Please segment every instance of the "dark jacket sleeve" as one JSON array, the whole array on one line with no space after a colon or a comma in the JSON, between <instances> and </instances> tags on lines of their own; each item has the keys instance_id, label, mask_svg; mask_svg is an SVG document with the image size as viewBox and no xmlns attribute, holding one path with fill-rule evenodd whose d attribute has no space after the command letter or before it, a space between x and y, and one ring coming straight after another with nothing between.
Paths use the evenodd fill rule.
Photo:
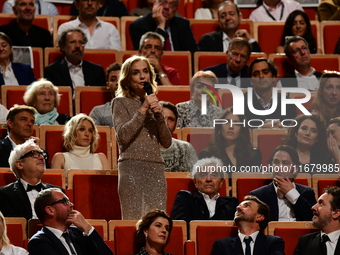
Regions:
<instances>
[{"instance_id":1,"label":"dark jacket sleeve","mask_svg":"<svg viewBox=\"0 0 340 255\"><path fill-rule=\"evenodd\" d=\"M299 198L298 199L294 205L292 205L295 213L295 218L296 216L297 220L304 221L311 221L313 216L313 212L311 209L312 206L316 204L315 194L313 189L306 187L300 194Z\"/></svg>"},{"instance_id":2,"label":"dark jacket sleeve","mask_svg":"<svg viewBox=\"0 0 340 255\"><path fill-rule=\"evenodd\" d=\"M252 52L262 52L261 48L260 47L260 46L256 40L255 42L251 43L252 48Z\"/></svg>"},{"instance_id":3,"label":"dark jacket sleeve","mask_svg":"<svg viewBox=\"0 0 340 255\"><path fill-rule=\"evenodd\" d=\"M177 193L172 210L171 216L173 220L183 220L187 222L188 223L192 220L192 216L190 212L190 204L189 200L191 199L191 193L190 191L186 191L182 190Z\"/></svg>"}]
</instances>

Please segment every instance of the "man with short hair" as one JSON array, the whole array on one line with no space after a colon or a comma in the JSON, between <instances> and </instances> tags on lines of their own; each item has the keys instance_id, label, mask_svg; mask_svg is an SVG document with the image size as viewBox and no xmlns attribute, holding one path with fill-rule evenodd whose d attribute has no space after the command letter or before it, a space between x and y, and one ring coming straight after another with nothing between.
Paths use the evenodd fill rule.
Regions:
<instances>
[{"instance_id":1,"label":"man with short hair","mask_svg":"<svg viewBox=\"0 0 340 255\"><path fill-rule=\"evenodd\" d=\"M154 4L152 9L152 13L146 15L132 22L129 27L131 37L133 44L135 50L138 50L141 37L147 32L152 31L156 32L164 37L165 41L164 46L164 50L175 51L189 51L194 52L198 50L197 45L190 27L190 23L187 19L180 17L175 16L180 0L156 0Z\"/></svg>"},{"instance_id":2,"label":"man with short hair","mask_svg":"<svg viewBox=\"0 0 340 255\"><path fill-rule=\"evenodd\" d=\"M266 255L284 255L284 241L281 237L269 235L265 235L262 233L268 225L269 217L269 206L256 197L248 195L244 197L244 201L237 206L234 221L238 228L238 236L232 236L223 238L216 241L215 242L212 249L211 255L237 255L241 254Z\"/></svg>"},{"instance_id":3,"label":"man with short hair","mask_svg":"<svg viewBox=\"0 0 340 255\"><path fill-rule=\"evenodd\" d=\"M95 106L91 111L89 116L94 120L96 125L113 127L112 105L112 100L110 100L103 105ZM106 80L107 78L106 86L109 91L110 91L112 99L116 98L115 97L115 93L118 87L118 82L120 74L121 66L119 63L114 63L109 66L106 70Z\"/></svg>"},{"instance_id":4,"label":"man with short hair","mask_svg":"<svg viewBox=\"0 0 340 255\"><path fill-rule=\"evenodd\" d=\"M51 64L44 69L44 77L52 82L55 86L70 86L74 92L75 86L105 86L106 83L105 78L105 74L102 66L83 60L84 51L84 47L87 41L87 37L81 29L77 28L71 28L64 31L59 38L59 42L58 42L60 50L64 55L65 57Z\"/></svg>"},{"instance_id":5,"label":"man with short hair","mask_svg":"<svg viewBox=\"0 0 340 255\"><path fill-rule=\"evenodd\" d=\"M180 85L180 80L179 75L177 70L171 67L161 64L160 62L162 58L163 54L164 38L159 34L155 32L147 32L141 37L139 50L139 54L147 58L154 69L156 76L156 81L158 85Z\"/></svg>"},{"instance_id":6,"label":"man with short hair","mask_svg":"<svg viewBox=\"0 0 340 255\"><path fill-rule=\"evenodd\" d=\"M14 46L24 46L39 47L43 48L48 47L52 47L52 37L50 31L38 26L34 25L33 24L34 17L36 9L35 0L15 0L13 8L13 12L17 17L17 19L12 21L8 24L0 26L0 31L4 33L9 36Z\"/></svg>"},{"instance_id":7,"label":"man with short hair","mask_svg":"<svg viewBox=\"0 0 340 255\"><path fill-rule=\"evenodd\" d=\"M221 160L214 157L198 160L192 169L192 173L193 181L198 192L193 193L189 191L182 190L177 193L171 215L172 219L177 220L184 220L188 223L192 220L229 220L233 219L238 200L236 198L227 196L221 197L219 192L224 182L223 163Z\"/></svg>"},{"instance_id":8,"label":"man with short hair","mask_svg":"<svg viewBox=\"0 0 340 255\"><path fill-rule=\"evenodd\" d=\"M46 166L47 154L35 143L34 139L30 139L22 144L16 146L10 154L9 162L11 171L15 174L17 181L14 182L0 188L0 210L4 215L6 217L24 217L28 220L32 218L37 218L33 208L34 201L38 193L41 189L45 189L57 186L41 182L42 177L46 170Z\"/></svg>"},{"instance_id":9,"label":"man with short hair","mask_svg":"<svg viewBox=\"0 0 340 255\"><path fill-rule=\"evenodd\" d=\"M110 249L105 243L97 231L90 224L79 211L73 209L74 204L69 199L60 189L55 188L51 188L41 191L38 195L35 201L34 206L35 211L39 219L43 226L42 229L35 234L31 238L28 244L28 250L31 255L48 254L67 254L90 255L96 254L107 255L114 255ZM75 226L70 226L72 224Z\"/></svg>"},{"instance_id":10,"label":"man with short hair","mask_svg":"<svg viewBox=\"0 0 340 255\"><path fill-rule=\"evenodd\" d=\"M303 38L299 36L293 36L286 41L284 47L284 51L288 59L288 62L293 65L295 69L293 73L288 74L280 79L282 87L296 87L305 88L311 91L316 91L319 87L319 80L322 74L321 72L317 72L311 65L311 58L309 49L307 41Z\"/></svg>"},{"instance_id":11,"label":"man with short hair","mask_svg":"<svg viewBox=\"0 0 340 255\"><path fill-rule=\"evenodd\" d=\"M273 152L269 161L269 163L273 168L273 182L250 192L249 194L257 197L264 202L270 207L270 221L309 221L312 216L312 212L309 208L316 203L314 190L311 188L294 182L294 178L296 178L300 163L298 154L295 149L287 145L283 145L277 147Z\"/></svg>"},{"instance_id":12,"label":"man with short hair","mask_svg":"<svg viewBox=\"0 0 340 255\"><path fill-rule=\"evenodd\" d=\"M338 167L340 167L340 117L334 117L336 118L332 118L329 122L329 125L327 131L328 135L327 142L328 148L333 158L335 164L338 164Z\"/></svg>"},{"instance_id":13,"label":"man with short hair","mask_svg":"<svg viewBox=\"0 0 340 255\"><path fill-rule=\"evenodd\" d=\"M61 24L58 29L58 36L60 37L62 33L66 30L70 28L79 28L85 33L88 40L84 46L88 49L115 49L119 51L121 50L121 45L120 36L118 31L114 25L108 22L103 21L97 18L96 14L100 6L99 0L92 0L88 1L80 0L75 0L75 5L79 12L79 16L74 20Z\"/></svg>"},{"instance_id":14,"label":"man with short hair","mask_svg":"<svg viewBox=\"0 0 340 255\"><path fill-rule=\"evenodd\" d=\"M301 236L299 240L294 255L304 255L317 254L324 255L331 254L333 255L340 254L340 243L339 239L340 233L340 187L327 187L324 192L319 198L317 203L312 207L314 217L313 215L312 222L314 227L318 228L321 232L316 232Z\"/></svg>"},{"instance_id":15,"label":"man with short hair","mask_svg":"<svg viewBox=\"0 0 340 255\"><path fill-rule=\"evenodd\" d=\"M238 37L231 40L228 46L228 50L226 53L227 63L224 63L209 67L205 68L204 71L209 70L213 72L219 79L220 83L224 84L227 83L236 86L240 88L246 88L251 86L248 78L249 78L247 71L248 69L247 63L249 59L251 52L251 46L248 41Z\"/></svg>"},{"instance_id":16,"label":"man with short hair","mask_svg":"<svg viewBox=\"0 0 340 255\"><path fill-rule=\"evenodd\" d=\"M258 7L251 13L249 19L255 22L260 21L286 21L286 20L290 13L294 11L295 10L299 10L303 11L303 9L300 4L300 3L294 0L262 0L257 2Z\"/></svg>"},{"instance_id":17,"label":"man with short hair","mask_svg":"<svg viewBox=\"0 0 340 255\"><path fill-rule=\"evenodd\" d=\"M200 51L212 51L227 52L229 43L234 37L242 37L250 43L252 47L252 52L262 52L262 51L258 43L251 36L246 29L239 29L240 23L242 19L242 14L239 9L237 5L233 2L229 1L224 1L219 5L218 10L218 17L221 30L212 32L206 34L201 37L198 46Z\"/></svg>"},{"instance_id":18,"label":"man with short hair","mask_svg":"<svg viewBox=\"0 0 340 255\"><path fill-rule=\"evenodd\" d=\"M195 151L193 147L190 143L178 139L172 138L172 142L170 147L166 148L161 147L160 150L162 156L164 160L165 166L165 172L189 172L192 168L193 164L197 162L197 156ZM162 102L164 118L167 125L172 134L175 130L177 125L178 113L176 106L169 102Z\"/></svg>"},{"instance_id":19,"label":"man with short hair","mask_svg":"<svg viewBox=\"0 0 340 255\"><path fill-rule=\"evenodd\" d=\"M35 120L35 109L32 107L24 105L16 105L9 109L6 119L6 123L8 135L5 138L1 140L0 145L0 167L9 167L9 163L8 160L11 152L13 148L20 144L24 143L27 139L32 138L33 132L33 127Z\"/></svg>"},{"instance_id":20,"label":"man with short hair","mask_svg":"<svg viewBox=\"0 0 340 255\"><path fill-rule=\"evenodd\" d=\"M273 104L273 88L275 85L277 74L277 69L273 62L269 60L262 58L258 58L253 61L250 65L248 69L248 73L251 78L251 83L253 87L253 95L249 95L247 91L244 95L245 116L246 116L248 121L255 119L257 120L251 121L251 128L257 127L261 127L270 128L275 127L277 128L282 127L281 122L285 119L295 119L297 113L295 105L289 104L286 107L286 115L282 115L281 110L281 93L277 93L277 105L275 106ZM250 96L252 96L252 101L253 107L257 110L269 110L276 107L275 111L271 113L266 115L262 115L254 114L250 109L247 98Z\"/></svg>"}]
</instances>

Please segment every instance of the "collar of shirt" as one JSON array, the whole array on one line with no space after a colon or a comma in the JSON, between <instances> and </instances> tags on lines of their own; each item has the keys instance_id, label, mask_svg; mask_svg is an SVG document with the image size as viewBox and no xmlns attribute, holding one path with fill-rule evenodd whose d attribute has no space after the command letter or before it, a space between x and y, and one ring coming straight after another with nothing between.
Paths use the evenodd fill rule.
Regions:
<instances>
[{"instance_id":1,"label":"collar of shirt","mask_svg":"<svg viewBox=\"0 0 340 255\"><path fill-rule=\"evenodd\" d=\"M314 72L316 71L315 68L311 67L311 72L308 74L304 76L299 73L296 69L294 70L296 77L310 77L314 76Z\"/></svg>"},{"instance_id":2,"label":"collar of shirt","mask_svg":"<svg viewBox=\"0 0 340 255\"><path fill-rule=\"evenodd\" d=\"M28 182L27 182L20 178L20 180L25 190L27 190L27 188ZM39 182L34 185L36 185L42 182L40 180ZM28 192L32 192L34 190L30 191ZM37 192L35 189L34 191Z\"/></svg>"},{"instance_id":3,"label":"collar of shirt","mask_svg":"<svg viewBox=\"0 0 340 255\"><path fill-rule=\"evenodd\" d=\"M11 61L7 67L6 65L6 72L8 70L9 71L13 71L11 63ZM2 66L1 67L1 73L4 74L4 70Z\"/></svg>"},{"instance_id":4,"label":"collar of shirt","mask_svg":"<svg viewBox=\"0 0 340 255\"><path fill-rule=\"evenodd\" d=\"M62 237L63 231L60 230L49 226L44 226L51 231L58 239L61 239Z\"/></svg>"},{"instance_id":5,"label":"collar of shirt","mask_svg":"<svg viewBox=\"0 0 340 255\"><path fill-rule=\"evenodd\" d=\"M340 230L335 230L337 231L334 231L330 233L327 234L328 236L329 238L331 243L333 243L337 244L338 238L339 240ZM325 234L327 233L325 233L321 231L321 236L322 238L323 234Z\"/></svg>"},{"instance_id":6,"label":"collar of shirt","mask_svg":"<svg viewBox=\"0 0 340 255\"><path fill-rule=\"evenodd\" d=\"M81 27L87 29L89 28L83 23L79 20L79 15L75 20L74 22L76 23L76 27ZM97 22L95 26L95 28L103 25L102 24L103 21L97 18L96 17Z\"/></svg>"},{"instance_id":7,"label":"collar of shirt","mask_svg":"<svg viewBox=\"0 0 340 255\"><path fill-rule=\"evenodd\" d=\"M258 100L261 104L265 110L271 109L270 108L272 104L272 98L266 105L264 102L262 98L257 94L255 90L254 91L254 92Z\"/></svg>"},{"instance_id":8,"label":"collar of shirt","mask_svg":"<svg viewBox=\"0 0 340 255\"><path fill-rule=\"evenodd\" d=\"M65 56L65 60L67 63L67 65L69 69L71 68L82 67L82 65L83 61L81 59L81 61L78 65L74 65L67 60Z\"/></svg>"},{"instance_id":9,"label":"collar of shirt","mask_svg":"<svg viewBox=\"0 0 340 255\"><path fill-rule=\"evenodd\" d=\"M259 231L257 231L253 233L250 235L252 237L252 241L251 242L255 243L257 237L259 233ZM239 231L238 234L239 238L240 238L242 244L244 242L244 238L247 236L243 234Z\"/></svg>"},{"instance_id":10,"label":"collar of shirt","mask_svg":"<svg viewBox=\"0 0 340 255\"><path fill-rule=\"evenodd\" d=\"M10 135L8 135L8 137L12 145L12 151L17 145L10 137Z\"/></svg>"},{"instance_id":11,"label":"collar of shirt","mask_svg":"<svg viewBox=\"0 0 340 255\"><path fill-rule=\"evenodd\" d=\"M285 198L281 192L279 191L277 187L274 183L274 180L272 183L274 187L275 191L275 192L277 195L279 199L285 199ZM294 187L295 189L296 187L296 186L294 182L292 182L292 183Z\"/></svg>"},{"instance_id":12,"label":"collar of shirt","mask_svg":"<svg viewBox=\"0 0 340 255\"><path fill-rule=\"evenodd\" d=\"M278 8L280 8L283 4L283 2L281 1L273 8L274 7L269 7L265 2L264 0L263 3L263 4L265 8L269 11L273 11L277 9Z\"/></svg>"},{"instance_id":13,"label":"collar of shirt","mask_svg":"<svg viewBox=\"0 0 340 255\"><path fill-rule=\"evenodd\" d=\"M210 196L204 193L199 191L202 195L205 200L216 200L220 197L220 193L218 193L212 198L210 198Z\"/></svg>"}]
</instances>

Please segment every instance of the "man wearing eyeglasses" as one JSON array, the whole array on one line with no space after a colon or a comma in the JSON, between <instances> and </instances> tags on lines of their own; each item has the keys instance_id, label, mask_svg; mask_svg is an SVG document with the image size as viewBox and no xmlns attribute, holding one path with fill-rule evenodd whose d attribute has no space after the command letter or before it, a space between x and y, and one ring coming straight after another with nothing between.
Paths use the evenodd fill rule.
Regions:
<instances>
[{"instance_id":1,"label":"man wearing eyeglasses","mask_svg":"<svg viewBox=\"0 0 340 255\"><path fill-rule=\"evenodd\" d=\"M90 224L79 211L73 209L74 204L70 201L60 189L55 188L51 188L41 191L38 195L35 201L34 206L35 211L40 221L43 225L43 228L34 235L30 240L28 244L28 248L30 255L49 254L61 254L92 255L96 254L105 255L114 255L110 249L105 243L97 231ZM71 223L75 226L70 227Z\"/></svg>"},{"instance_id":2,"label":"man wearing eyeglasses","mask_svg":"<svg viewBox=\"0 0 340 255\"><path fill-rule=\"evenodd\" d=\"M23 217L28 220L32 218L38 218L33 208L35 198L40 190L55 187L59 188L59 187L49 184L41 182L41 179L46 170L46 164L47 154L35 143L34 139L29 139L24 143L16 146L11 153L9 159L10 168L18 180L0 188L0 210L4 215L6 217Z\"/></svg>"},{"instance_id":3,"label":"man wearing eyeglasses","mask_svg":"<svg viewBox=\"0 0 340 255\"><path fill-rule=\"evenodd\" d=\"M132 22L129 27L131 37L133 44L134 49L138 51L141 37L147 32L152 31L156 32L164 37L165 41L164 46L164 50L171 51L189 51L194 52L198 50L197 45L190 27L190 24L188 20L180 17L175 16L180 0L156 0L152 9L152 13L146 15Z\"/></svg>"},{"instance_id":4,"label":"man wearing eyeglasses","mask_svg":"<svg viewBox=\"0 0 340 255\"><path fill-rule=\"evenodd\" d=\"M316 72L315 68L311 67L311 58L309 48L307 41L303 38L298 36L293 36L287 40L284 46L284 51L288 59L288 62L295 67L294 72L288 74L280 79L282 87L298 87L305 88L311 91L316 91L319 87L319 80L322 74L321 72ZM281 87L279 83L277 87Z\"/></svg>"}]
</instances>

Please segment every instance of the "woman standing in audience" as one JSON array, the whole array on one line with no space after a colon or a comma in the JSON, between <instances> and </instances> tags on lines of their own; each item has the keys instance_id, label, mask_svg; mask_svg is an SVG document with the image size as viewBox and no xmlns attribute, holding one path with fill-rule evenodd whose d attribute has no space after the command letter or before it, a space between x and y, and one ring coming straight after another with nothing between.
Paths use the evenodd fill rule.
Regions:
<instances>
[{"instance_id":1,"label":"woman standing in audience","mask_svg":"<svg viewBox=\"0 0 340 255\"><path fill-rule=\"evenodd\" d=\"M64 140L64 146L68 152L61 152L57 153L53 156L51 168L54 169L65 169L66 172L70 169L95 169L93 170L111 169L110 165L104 153L95 153L98 146L99 135L93 119L84 114L78 114L70 119L65 126L63 134Z\"/></svg>"},{"instance_id":2,"label":"woman standing in audience","mask_svg":"<svg viewBox=\"0 0 340 255\"><path fill-rule=\"evenodd\" d=\"M295 148L299 156L299 160L301 164L332 164L332 160L330 155L326 153L327 149L326 129L325 125L322 121L318 115L299 115L295 120L297 124L295 127L289 127L285 140L285 144ZM312 174L316 172L314 171Z\"/></svg>"},{"instance_id":3,"label":"woman standing in audience","mask_svg":"<svg viewBox=\"0 0 340 255\"><path fill-rule=\"evenodd\" d=\"M165 122L162 106L155 94L158 85L154 82L155 75L153 69L149 62L146 58L139 56L133 56L125 61L122 66L117 93L117 97L112 101L113 117L114 126L120 154L118 161L119 185L118 190L120 199L122 215L122 220L129 220L138 219L147 212L154 208L166 209L166 183L164 171L164 162L160 152L159 143L163 148L168 148L171 144L171 134ZM147 95L143 87L148 85L151 86L152 94Z\"/></svg>"},{"instance_id":4,"label":"woman standing in audience","mask_svg":"<svg viewBox=\"0 0 340 255\"><path fill-rule=\"evenodd\" d=\"M153 209L145 215L137 222L136 227L137 229L135 241L135 248L139 255L148 255L152 254L165 255L171 255L164 252L164 248L167 243L173 227L172 219L168 216L166 212L158 209Z\"/></svg>"},{"instance_id":5,"label":"woman standing in audience","mask_svg":"<svg viewBox=\"0 0 340 255\"><path fill-rule=\"evenodd\" d=\"M222 0L204 0L205 6L207 8L200 8L195 11L195 19L213 19L217 20L218 18L218 9L219 5L224 1Z\"/></svg>"},{"instance_id":6,"label":"woman standing in audience","mask_svg":"<svg viewBox=\"0 0 340 255\"><path fill-rule=\"evenodd\" d=\"M35 115L35 124L39 125L64 125L71 117L66 114L62 114L58 113L56 108L59 104L61 95L58 92L58 87L53 85L51 82L43 78L42 78L28 86L25 93L23 98L26 104L35 108L38 111Z\"/></svg>"},{"instance_id":7,"label":"woman standing in audience","mask_svg":"<svg viewBox=\"0 0 340 255\"><path fill-rule=\"evenodd\" d=\"M330 71L324 71L324 73L320 79L320 86L317 92L316 97L313 103L312 113L318 114L326 124L332 118L340 116L340 72Z\"/></svg>"},{"instance_id":8,"label":"woman standing in audience","mask_svg":"<svg viewBox=\"0 0 340 255\"><path fill-rule=\"evenodd\" d=\"M310 21L307 15L304 11L298 10L294 10L296 11L291 12L289 16L288 16L284 26L283 33L281 39L281 45L277 47L276 52L277 53L284 53L284 47L286 39L286 37L293 36L299 36L304 38L308 43L310 53L314 54L319 53L317 54L322 54L321 48L317 48L316 41L313 35L311 26Z\"/></svg>"},{"instance_id":9,"label":"woman standing in audience","mask_svg":"<svg viewBox=\"0 0 340 255\"><path fill-rule=\"evenodd\" d=\"M13 59L13 54L12 49L13 45L11 39L4 33L0 31L0 43L1 47L0 54L0 68L1 66L0 75L0 85L27 85L31 83L36 80L31 67L29 64L19 63L12 63Z\"/></svg>"},{"instance_id":10,"label":"woman standing in audience","mask_svg":"<svg viewBox=\"0 0 340 255\"><path fill-rule=\"evenodd\" d=\"M10 241L7 235L7 230L5 218L0 210L0 254L7 255L28 255L29 253L24 249L20 247L15 246L10 244Z\"/></svg>"},{"instance_id":11,"label":"woman standing in audience","mask_svg":"<svg viewBox=\"0 0 340 255\"><path fill-rule=\"evenodd\" d=\"M245 119L244 115L233 115L232 107L227 109L226 109L218 119L223 119L227 120L227 124L219 124L215 125L215 130L208 147L199 153L199 159L211 157L216 157L222 160L225 166L234 166L238 169L242 166L257 166L261 165L262 155L259 149L253 148L252 144L250 140L250 131L248 127L241 124L230 124L233 123L239 123L244 121Z\"/></svg>"}]
</instances>

